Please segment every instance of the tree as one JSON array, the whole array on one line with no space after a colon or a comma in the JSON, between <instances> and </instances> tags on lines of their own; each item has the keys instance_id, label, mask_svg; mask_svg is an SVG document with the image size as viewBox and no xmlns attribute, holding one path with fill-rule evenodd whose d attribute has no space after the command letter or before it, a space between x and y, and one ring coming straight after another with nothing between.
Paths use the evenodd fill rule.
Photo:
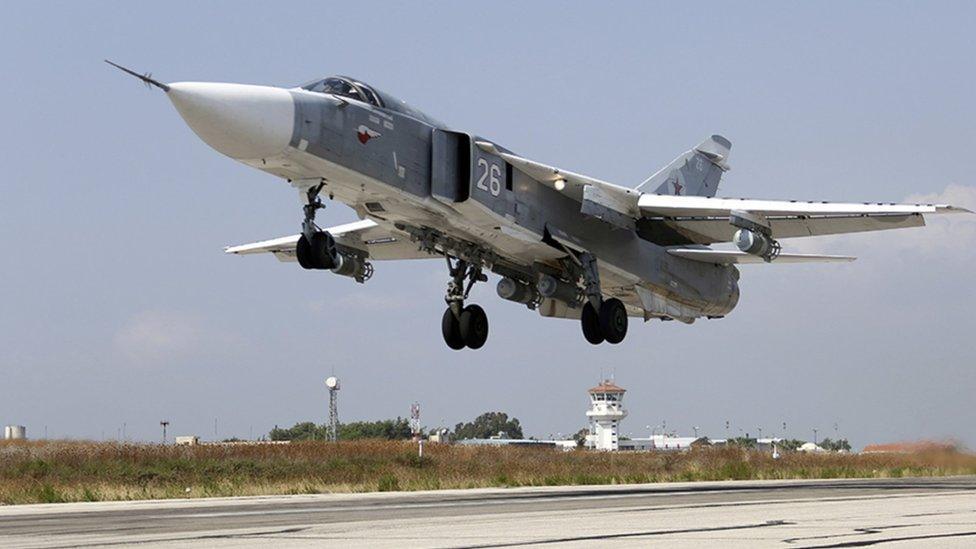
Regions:
<instances>
[{"instance_id":1,"label":"tree","mask_svg":"<svg viewBox=\"0 0 976 549\"><path fill-rule=\"evenodd\" d=\"M394 420L362 421L340 424L339 429L339 440L375 439L398 440L408 439L412 437L412 432L408 419L398 417ZM300 422L289 428L281 428L275 427L269 434L270 440L291 440L295 441L306 440L327 440L327 425L316 425L311 422Z\"/></svg>"},{"instance_id":2,"label":"tree","mask_svg":"<svg viewBox=\"0 0 976 549\"><path fill-rule=\"evenodd\" d=\"M302 422L296 423L293 427L284 429L276 427L269 433L269 437L272 441L291 440L326 440L326 431L324 426L318 426L311 422Z\"/></svg>"},{"instance_id":3,"label":"tree","mask_svg":"<svg viewBox=\"0 0 976 549\"><path fill-rule=\"evenodd\" d=\"M370 422L362 421L345 424L340 424L339 435L339 440L374 439L401 440L412 438L412 431L409 421L404 418L398 417L394 420L385 420Z\"/></svg>"},{"instance_id":4,"label":"tree","mask_svg":"<svg viewBox=\"0 0 976 549\"><path fill-rule=\"evenodd\" d=\"M503 432L510 438L519 439L523 438L523 433L518 419L515 418L509 419L507 414L502 412L487 412L477 417L474 421L467 423L458 423L455 427L455 435L456 439L489 438Z\"/></svg>"},{"instance_id":5,"label":"tree","mask_svg":"<svg viewBox=\"0 0 976 549\"><path fill-rule=\"evenodd\" d=\"M826 450L835 452L844 451L851 451L851 446L847 439L830 440L830 438L826 438L820 443L820 447Z\"/></svg>"},{"instance_id":6,"label":"tree","mask_svg":"<svg viewBox=\"0 0 976 549\"><path fill-rule=\"evenodd\" d=\"M584 427L575 433L572 438L576 441L578 447L582 447L585 446L586 437L589 435L589 427Z\"/></svg>"},{"instance_id":7,"label":"tree","mask_svg":"<svg viewBox=\"0 0 976 549\"><path fill-rule=\"evenodd\" d=\"M746 448L755 448L757 443L757 439L749 437L735 437L737 438L728 439L726 444L730 446L734 445Z\"/></svg>"},{"instance_id":8,"label":"tree","mask_svg":"<svg viewBox=\"0 0 976 549\"><path fill-rule=\"evenodd\" d=\"M796 451L806 442L801 440L795 439L784 439L777 443L778 449L786 451Z\"/></svg>"}]
</instances>

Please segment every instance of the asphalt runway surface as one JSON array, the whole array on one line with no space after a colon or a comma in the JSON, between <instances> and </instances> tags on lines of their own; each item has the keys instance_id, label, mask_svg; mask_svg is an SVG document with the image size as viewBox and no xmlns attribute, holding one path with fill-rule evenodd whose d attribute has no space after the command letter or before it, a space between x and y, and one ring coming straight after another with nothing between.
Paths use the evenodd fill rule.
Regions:
<instances>
[{"instance_id":1,"label":"asphalt runway surface","mask_svg":"<svg viewBox=\"0 0 976 549\"><path fill-rule=\"evenodd\" d=\"M426 492L281 496L181 500L0 506L0 547L100 547L137 545L141 547L303 547L307 546L440 547L590 546L594 545L698 547L850 547L889 546L976 547L976 477L802 481L756 481L432 491Z\"/></svg>"}]
</instances>

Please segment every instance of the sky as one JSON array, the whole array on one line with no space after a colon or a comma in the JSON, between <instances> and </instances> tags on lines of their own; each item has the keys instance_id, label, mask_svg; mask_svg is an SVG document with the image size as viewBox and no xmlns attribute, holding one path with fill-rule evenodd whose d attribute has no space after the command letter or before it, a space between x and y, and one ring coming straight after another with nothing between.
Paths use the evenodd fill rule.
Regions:
<instances>
[{"instance_id":1,"label":"sky","mask_svg":"<svg viewBox=\"0 0 976 549\"><path fill-rule=\"evenodd\" d=\"M198 140L159 90L150 90L101 62L105 57L168 81L217 81L292 86L329 74L350 74L395 95L453 126L489 137L526 157L631 187L712 133L722 133L734 143L720 196L849 201L939 201L976 210L976 180L970 160L976 140L976 74L972 69L976 5L967 2L663 3L565 4L561 2L421 3L79 3L7 3L0 24L0 121L0 190L0 423L26 425L30 437L117 438L159 440L161 419L170 421L169 434L215 438L259 436L276 426L329 417L325 377L340 377L339 413L342 422L406 416L418 401L425 426L451 425L497 409L519 418L528 436L567 435L585 426L586 390L608 375L627 390L622 435L644 436L661 423L680 434L776 436L849 438L855 446L896 440L952 437L974 449L976 216L933 217L926 228L783 242L787 251L854 254L853 264L742 266L740 305L727 318L688 325L634 320L622 345L589 346L575 321L548 319L495 296L496 277L475 287L471 300L485 307L492 325L488 344L478 352L448 350L439 331L447 273L442 261L381 262L367 285L263 257L226 257L222 247L296 233L301 219L296 193L282 181L223 157ZM355 220L351 210L337 203L320 215L323 225Z\"/></svg>"}]
</instances>

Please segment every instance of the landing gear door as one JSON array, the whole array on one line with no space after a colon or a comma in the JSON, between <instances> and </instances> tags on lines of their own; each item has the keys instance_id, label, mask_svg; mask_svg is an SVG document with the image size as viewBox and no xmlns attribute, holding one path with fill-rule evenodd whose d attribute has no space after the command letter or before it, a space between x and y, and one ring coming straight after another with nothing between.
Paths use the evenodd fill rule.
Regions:
<instances>
[{"instance_id":1,"label":"landing gear door","mask_svg":"<svg viewBox=\"0 0 976 549\"><path fill-rule=\"evenodd\" d=\"M434 128L432 136L431 189L432 196L436 199L446 203L463 202L469 198L469 187L471 164L471 140L467 134Z\"/></svg>"}]
</instances>

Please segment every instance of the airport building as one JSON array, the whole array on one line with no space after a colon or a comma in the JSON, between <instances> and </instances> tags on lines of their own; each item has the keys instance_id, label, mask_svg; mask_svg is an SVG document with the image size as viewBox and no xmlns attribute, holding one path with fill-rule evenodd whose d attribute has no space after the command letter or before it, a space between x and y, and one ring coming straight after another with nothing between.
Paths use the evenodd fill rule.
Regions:
<instances>
[{"instance_id":1,"label":"airport building","mask_svg":"<svg viewBox=\"0 0 976 549\"><path fill-rule=\"evenodd\" d=\"M585 413L588 421L588 431L583 441L583 446L588 449L600 451L682 451L690 449L696 444L723 445L729 442L724 439L709 439L704 436L677 436L673 433L652 434L646 437L629 437L621 436L621 422L628 414L623 402L626 390L611 380L604 380L588 390L589 407ZM552 447L568 450L574 449L577 445L575 440L553 440L515 439L508 437L504 432L487 439L469 439L456 441L460 445L481 445L543 447ZM759 438L754 440L754 448L761 451L771 451L775 454L781 438ZM800 451L812 451L805 447Z\"/></svg>"},{"instance_id":2,"label":"airport building","mask_svg":"<svg viewBox=\"0 0 976 549\"><path fill-rule=\"evenodd\" d=\"M4 432L4 440L21 440L26 439L26 427L21 425L6 425Z\"/></svg>"},{"instance_id":3,"label":"airport building","mask_svg":"<svg viewBox=\"0 0 976 549\"><path fill-rule=\"evenodd\" d=\"M615 384L614 380L605 380L596 386L588 390L590 401L590 407L586 414L589 421L589 432L585 440L585 447L603 451L627 450L632 451L661 451L682 450L690 448L698 439L694 437L678 437L665 434L653 435L646 438L621 438L620 433L620 423L628 414L623 405L623 400L626 390Z\"/></svg>"},{"instance_id":4,"label":"airport building","mask_svg":"<svg viewBox=\"0 0 976 549\"><path fill-rule=\"evenodd\" d=\"M611 380L605 380L596 386L588 390L590 401L590 408L586 413L589 423L589 432L585 440L585 447L593 449L607 451L615 451L620 449L620 440L619 429L620 421L627 416L627 412L624 408L622 401L626 391Z\"/></svg>"}]
</instances>

